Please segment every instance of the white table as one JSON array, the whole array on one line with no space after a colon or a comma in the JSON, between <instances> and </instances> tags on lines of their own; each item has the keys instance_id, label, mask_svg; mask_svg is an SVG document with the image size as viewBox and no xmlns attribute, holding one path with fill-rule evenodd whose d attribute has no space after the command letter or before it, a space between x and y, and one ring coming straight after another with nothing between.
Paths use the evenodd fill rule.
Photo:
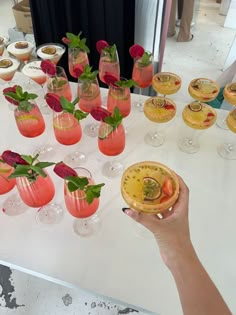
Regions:
<instances>
[{"instance_id":1,"label":"white table","mask_svg":"<svg viewBox=\"0 0 236 315\"><path fill-rule=\"evenodd\" d=\"M32 152L36 146L46 142L54 144L56 149L49 160L60 161L68 152L72 152L77 148L87 154L88 160L84 166L89 168L97 182L105 182L106 184L102 192L100 210L103 226L99 235L86 239L80 238L73 231L72 226L74 219L66 210L63 198L63 181L50 171L57 189L54 201L60 203L65 210L64 219L59 225L47 228L40 227L35 220L36 209L30 209L20 216L10 217L0 211L0 263L46 279L72 287L80 287L123 302L164 315L182 314L179 299L172 276L162 262L154 240L138 238L134 232L134 223L120 211L125 204L120 193L120 177L113 179L104 178L101 172L101 166L107 159L98 152L96 138L89 138L85 134L79 144L69 147L57 144L52 133L51 116L45 116L47 124L47 132L38 138L32 139L23 138L16 129L13 112L9 111L3 97L0 95L0 107L1 149L11 149L27 154ZM192 155L180 152L176 144L179 128L183 123L180 117L184 103L178 103L178 114L166 132L167 136L166 141L161 147L152 147L145 144L143 138L146 131L151 127L152 123L145 118L144 114L134 110L124 122L128 131L126 149L120 157L126 166L142 160L155 160L166 164L182 176L190 188L190 222L192 239L200 258L232 310L236 313L236 280L235 261L236 257L235 236L235 223L236 219L235 194L236 162L223 159L216 154L216 146L227 133L214 126L205 132L201 139L201 151ZM7 195L0 197L1 205Z\"/></svg>"}]
</instances>

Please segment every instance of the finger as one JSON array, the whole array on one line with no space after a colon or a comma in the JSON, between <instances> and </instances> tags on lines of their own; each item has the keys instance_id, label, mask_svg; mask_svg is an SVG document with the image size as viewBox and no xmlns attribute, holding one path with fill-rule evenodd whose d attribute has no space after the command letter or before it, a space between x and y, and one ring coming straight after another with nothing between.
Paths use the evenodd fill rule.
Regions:
<instances>
[{"instance_id":1,"label":"finger","mask_svg":"<svg viewBox=\"0 0 236 315\"><path fill-rule=\"evenodd\" d=\"M158 216L154 214L148 214L140 212L135 211L131 209L127 209L123 212L126 214L134 220L139 223L143 225L151 231L153 232L156 231L157 228L159 224L160 218L156 217Z\"/></svg>"}]
</instances>

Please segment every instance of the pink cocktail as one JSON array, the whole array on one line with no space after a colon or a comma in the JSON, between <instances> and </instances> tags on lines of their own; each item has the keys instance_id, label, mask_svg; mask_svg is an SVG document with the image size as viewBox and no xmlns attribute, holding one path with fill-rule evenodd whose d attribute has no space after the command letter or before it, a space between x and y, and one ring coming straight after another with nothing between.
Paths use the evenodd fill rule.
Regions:
<instances>
[{"instance_id":1,"label":"pink cocktail","mask_svg":"<svg viewBox=\"0 0 236 315\"><path fill-rule=\"evenodd\" d=\"M96 107L101 107L102 103L100 90L97 79L95 79L92 81L87 80L83 80L83 81L79 79L78 87L79 107L82 111L87 112L91 112L92 109Z\"/></svg>"},{"instance_id":2,"label":"pink cocktail","mask_svg":"<svg viewBox=\"0 0 236 315\"><path fill-rule=\"evenodd\" d=\"M13 167L12 167L5 163L0 162L0 195L4 194L12 190L14 187L16 183L16 181L13 177L13 179L8 179L8 176L10 176L14 170ZM1 160L1 155L0 158Z\"/></svg>"},{"instance_id":3,"label":"pink cocktail","mask_svg":"<svg viewBox=\"0 0 236 315\"><path fill-rule=\"evenodd\" d=\"M125 147L125 130L122 124L121 124L116 128L113 131L113 128L109 125L103 122L102 122L99 129L98 144L99 150L105 155L110 156L114 156L118 155L123 152L123 151Z\"/></svg>"},{"instance_id":4,"label":"pink cocktail","mask_svg":"<svg viewBox=\"0 0 236 315\"><path fill-rule=\"evenodd\" d=\"M118 53L115 45L112 46L106 47L103 49L101 51L99 63L99 76L100 80L104 83L106 83L104 79L104 75L108 73L112 75L117 78L118 81L120 78L120 66L119 62Z\"/></svg>"},{"instance_id":5,"label":"pink cocktail","mask_svg":"<svg viewBox=\"0 0 236 315\"><path fill-rule=\"evenodd\" d=\"M69 48L68 51L68 55L69 71L71 76L75 78L79 78L78 77L76 70L75 72L74 69L76 65L81 65L84 70L85 65L89 65L89 63L88 56L86 52L78 48Z\"/></svg>"},{"instance_id":6,"label":"pink cocktail","mask_svg":"<svg viewBox=\"0 0 236 315\"><path fill-rule=\"evenodd\" d=\"M108 111L113 112L116 106L117 107L118 107L120 111L124 118L125 117L129 115L131 110L131 105L130 88L126 87L122 87L113 85L110 85L109 88L108 96L107 101L107 107Z\"/></svg>"},{"instance_id":7,"label":"pink cocktail","mask_svg":"<svg viewBox=\"0 0 236 315\"><path fill-rule=\"evenodd\" d=\"M58 66L56 66L56 74L52 76L48 75L47 78L47 91L50 93L54 93L58 95L59 96L63 96L69 100L70 102L72 99L72 94L70 85L65 72L63 68Z\"/></svg>"},{"instance_id":8,"label":"pink cocktail","mask_svg":"<svg viewBox=\"0 0 236 315\"><path fill-rule=\"evenodd\" d=\"M137 82L140 88L145 88L150 86L152 82L153 72L153 65L151 62L149 65L143 66L141 62L141 58L140 58L136 60L135 60L133 68L132 77L133 80Z\"/></svg>"}]
</instances>

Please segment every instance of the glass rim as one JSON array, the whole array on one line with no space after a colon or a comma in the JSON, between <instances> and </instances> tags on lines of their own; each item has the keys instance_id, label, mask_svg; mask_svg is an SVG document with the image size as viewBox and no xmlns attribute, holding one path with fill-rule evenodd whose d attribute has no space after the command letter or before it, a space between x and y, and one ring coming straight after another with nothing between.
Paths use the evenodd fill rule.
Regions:
<instances>
[{"instance_id":1,"label":"glass rim","mask_svg":"<svg viewBox=\"0 0 236 315\"><path fill-rule=\"evenodd\" d=\"M45 43L40 45L36 47L36 53L40 48L52 45L58 46L64 49L65 52L66 48L66 47L60 43L52 42L48 42L50 43Z\"/></svg>"}]
</instances>

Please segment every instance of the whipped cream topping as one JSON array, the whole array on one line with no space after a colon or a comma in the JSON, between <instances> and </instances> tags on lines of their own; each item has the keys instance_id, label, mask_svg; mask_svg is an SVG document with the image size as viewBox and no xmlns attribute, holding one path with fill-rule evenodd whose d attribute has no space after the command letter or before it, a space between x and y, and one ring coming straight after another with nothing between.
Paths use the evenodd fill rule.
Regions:
<instances>
[{"instance_id":1,"label":"whipped cream topping","mask_svg":"<svg viewBox=\"0 0 236 315\"><path fill-rule=\"evenodd\" d=\"M0 74L4 74L9 72L16 71L19 65L20 64L18 60L12 58L6 57L0 57L0 61L5 60L10 60L12 63L12 65L6 68L0 68Z\"/></svg>"},{"instance_id":2,"label":"whipped cream topping","mask_svg":"<svg viewBox=\"0 0 236 315\"><path fill-rule=\"evenodd\" d=\"M46 76L45 75L45 74L41 69L40 64L41 66L41 60L36 60L28 63L22 68L21 72L27 76L32 77Z\"/></svg>"},{"instance_id":3,"label":"whipped cream topping","mask_svg":"<svg viewBox=\"0 0 236 315\"><path fill-rule=\"evenodd\" d=\"M34 46L31 42L23 41L17 41L12 43L7 46L7 51L12 54L14 55L17 54L15 55L30 53L34 47ZM24 48L17 48L15 47L16 43L27 43L28 45L28 47Z\"/></svg>"},{"instance_id":4,"label":"whipped cream topping","mask_svg":"<svg viewBox=\"0 0 236 315\"><path fill-rule=\"evenodd\" d=\"M59 57L62 56L65 51L65 47L62 45L52 43L48 43L43 45L42 45L37 48L37 55L42 59L52 59L59 56ZM53 54L47 54L42 51L45 47L52 47L56 49L56 52Z\"/></svg>"}]
</instances>

